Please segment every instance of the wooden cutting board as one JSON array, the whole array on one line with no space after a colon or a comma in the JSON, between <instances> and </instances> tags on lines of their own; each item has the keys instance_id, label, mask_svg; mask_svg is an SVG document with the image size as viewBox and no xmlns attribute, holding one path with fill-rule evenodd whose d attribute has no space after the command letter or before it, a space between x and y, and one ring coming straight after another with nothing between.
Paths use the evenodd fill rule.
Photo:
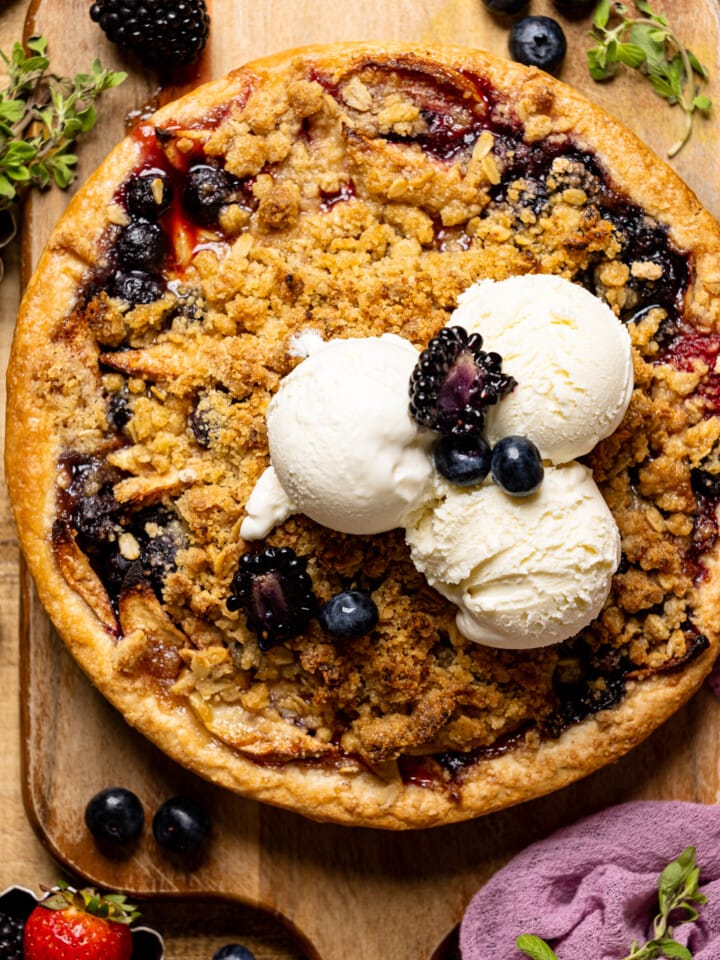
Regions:
<instances>
[{"instance_id":1,"label":"wooden cutting board","mask_svg":"<svg viewBox=\"0 0 720 960\"><path fill-rule=\"evenodd\" d=\"M299 950L324 960L424 960L451 954L441 946L479 885L518 850L565 823L618 802L643 798L717 802L720 791L720 704L706 690L628 758L557 794L467 824L402 835L317 824L211 787L173 764L127 725L95 691L68 656L43 613L26 573L22 601L21 643L24 753L24 790L27 812L44 842L67 869L102 886L125 889L136 896L179 898L188 914L204 912L199 898L216 897L261 907L282 918L296 936ZM81 180L124 133L126 115L174 97L188 85L219 75L241 62L282 48L323 41L385 38L466 43L505 55L509 20L493 18L478 0L212 0L212 40L201 62L175 87L158 90L158 80L132 63L128 81L100 102L98 127L81 145ZM98 852L82 824L87 799L107 785L124 785L139 794L149 818L162 800L179 793L195 795L207 806L213 820L213 838L205 857L190 864L169 857L156 846L148 829L131 857L112 860ZM609 108L663 155L676 136L683 118L633 76L600 86L590 80L584 67L590 18L565 23L570 52L560 77ZM29 13L28 32L48 36L54 69L67 74L85 70L95 55L118 68L124 63L86 15L87 3L36 0ZM715 0L655 0L714 76L708 92L719 103L720 7ZM720 114L698 124L693 141L673 163L712 211L720 214L720 167L716 159ZM29 271L68 198L55 190L27 204L23 258ZM533 0L532 13L557 14L549 0Z\"/></svg>"}]
</instances>

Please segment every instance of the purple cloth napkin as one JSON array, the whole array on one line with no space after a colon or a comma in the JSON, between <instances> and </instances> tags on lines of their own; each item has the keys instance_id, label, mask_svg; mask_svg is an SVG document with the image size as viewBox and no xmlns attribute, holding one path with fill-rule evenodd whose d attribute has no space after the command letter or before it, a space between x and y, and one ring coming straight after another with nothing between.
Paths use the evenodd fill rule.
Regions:
<instances>
[{"instance_id":1,"label":"purple cloth napkin","mask_svg":"<svg viewBox=\"0 0 720 960\"><path fill-rule=\"evenodd\" d=\"M579 821L526 848L488 881L471 901L461 924L460 945L463 960L527 960L515 945L516 936L530 932L547 940L561 960L619 960L629 954L633 938L643 944L651 935L652 920L657 911L657 879L663 868L689 845L696 846L701 890L709 899L700 909L700 921L675 927L675 938L691 950L694 960L720 960L720 807L690 803L649 801L621 804Z\"/></svg>"}]
</instances>

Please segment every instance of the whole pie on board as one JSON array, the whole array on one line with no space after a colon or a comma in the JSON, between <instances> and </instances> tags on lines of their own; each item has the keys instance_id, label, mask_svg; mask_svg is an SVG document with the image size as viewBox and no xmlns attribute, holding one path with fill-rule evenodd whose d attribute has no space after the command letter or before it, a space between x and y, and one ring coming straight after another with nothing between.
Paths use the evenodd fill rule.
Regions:
<instances>
[{"instance_id":1,"label":"whole pie on board","mask_svg":"<svg viewBox=\"0 0 720 960\"><path fill-rule=\"evenodd\" d=\"M395 829L433 826L473 817L556 789L623 755L685 703L708 673L718 648L717 504L720 486L720 228L678 177L617 121L566 86L538 71L467 49L341 43L293 51L257 61L170 104L142 123L113 151L72 202L50 238L21 306L9 373L7 476L22 547L44 606L82 669L125 718L176 760L217 784L318 819ZM265 412L282 379L300 362L297 338L309 332L325 339L399 334L420 349L447 323L461 293L476 281L530 273L557 274L603 299L627 326L633 345L635 391L621 426L585 456L621 533L622 557L603 611L578 637L534 650L499 650L466 640L456 629L454 605L433 590L412 563L402 530L368 536L336 533L298 514L279 524L259 543L244 542L239 533L249 495L269 462ZM373 596L379 622L358 638L333 637L310 615L297 635L265 643L235 595L241 556L286 547L303 560L319 602L351 587Z\"/></svg>"}]
</instances>

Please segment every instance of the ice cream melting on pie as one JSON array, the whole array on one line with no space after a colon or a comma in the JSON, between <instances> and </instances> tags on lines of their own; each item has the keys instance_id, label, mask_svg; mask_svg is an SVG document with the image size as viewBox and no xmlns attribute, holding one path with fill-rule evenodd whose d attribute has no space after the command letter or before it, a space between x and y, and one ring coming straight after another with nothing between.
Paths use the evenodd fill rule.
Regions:
<instances>
[{"instance_id":1,"label":"ice cream melting on pie","mask_svg":"<svg viewBox=\"0 0 720 960\"><path fill-rule=\"evenodd\" d=\"M403 526L413 562L435 588L458 606L457 627L469 639L497 647L524 648L543 646L571 638L600 614L620 559L620 536L616 524L589 470L574 461L618 428L634 389L631 344L627 331L608 307L588 292L557 276L530 275L500 282L482 281L463 294L450 322L472 332L469 338L449 327L449 343L459 340L452 356L473 365L466 344L486 336L500 352L480 356L497 383L473 408L463 396L456 419L442 414L442 393L433 391L434 416L405 401L409 378L413 398L431 382L431 350L421 355L407 342L394 335L316 343L310 355L283 380L268 409L267 422L271 463L252 492L240 533L247 540L261 538L294 513L303 513L322 525L344 533L373 534ZM528 496L513 497L489 479L469 489L449 483L432 471L430 450L437 437L424 423L443 433L481 431L487 408L491 441L513 434L528 434L548 463L543 484ZM464 375L452 365L444 371L444 380ZM503 362L515 377L500 373Z\"/></svg>"}]
</instances>

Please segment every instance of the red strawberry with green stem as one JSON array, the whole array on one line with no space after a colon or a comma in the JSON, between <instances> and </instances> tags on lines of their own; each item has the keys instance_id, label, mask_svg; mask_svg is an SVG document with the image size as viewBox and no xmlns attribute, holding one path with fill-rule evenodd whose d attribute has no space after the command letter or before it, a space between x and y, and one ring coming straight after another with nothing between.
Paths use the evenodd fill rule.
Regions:
<instances>
[{"instance_id":1,"label":"red strawberry with green stem","mask_svg":"<svg viewBox=\"0 0 720 960\"><path fill-rule=\"evenodd\" d=\"M100 895L92 887L77 891L62 883L33 910L25 925L23 947L25 960L130 960L133 950L133 940L129 924L140 915L127 901L124 896L114 894Z\"/></svg>"}]
</instances>

